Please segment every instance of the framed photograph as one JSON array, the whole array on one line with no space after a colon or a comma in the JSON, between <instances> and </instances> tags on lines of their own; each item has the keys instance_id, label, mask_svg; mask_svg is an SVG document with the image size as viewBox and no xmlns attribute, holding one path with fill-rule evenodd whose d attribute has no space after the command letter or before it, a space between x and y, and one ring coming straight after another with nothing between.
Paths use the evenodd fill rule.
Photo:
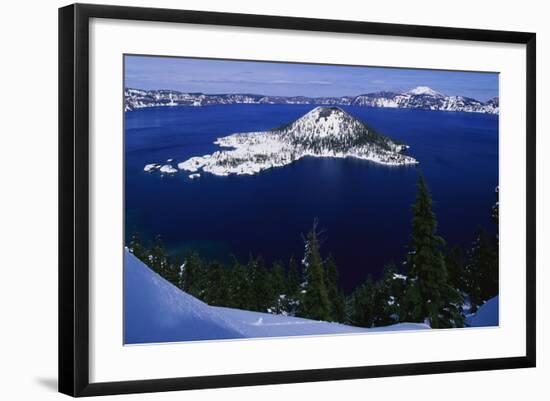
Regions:
<instances>
[{"instance_id":1,"label":"framed photograph","mask_svg":"<svg viewBox=\"0 0 550 401\"><path fill-rule=\"evenodd\" d=\"M531 33L80 4L59 9L59 390L65 394L82 396L533 367L535 361L535 34Z\"/></svg>"}]
</instances>

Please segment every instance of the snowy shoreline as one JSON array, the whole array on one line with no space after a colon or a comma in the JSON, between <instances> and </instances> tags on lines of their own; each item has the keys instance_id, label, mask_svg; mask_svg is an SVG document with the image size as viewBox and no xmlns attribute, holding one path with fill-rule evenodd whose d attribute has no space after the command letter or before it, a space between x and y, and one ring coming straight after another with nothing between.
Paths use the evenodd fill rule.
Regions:
<instances>
[{"instance_id":1,"label":"snowy shoreline","mask_svg":"<svg viewBox=\"0 0 550 401\"><path fill-rule=\"evenodd\" d=\"M288 165L305 157L318 157L345 158L349 157L369 161L388 166L414 165L419 163L413 158L409 156L396 157L393 152L379 153L360 148L346 152L337 152L329 150L318 153L308 150L297 151L284 146L274 138L270 138L268 133L259 132L250 134L256 136L265 135L265 140L256 142L257 137L252 138L248 141L242 141L231 136L218 139L215 143L224 148L231 148L231 150L217 151L210 155L196 156L178 164L178 169L190 172L204 171L218 176L239 175L253 175L265 170Z\"/></svg>"},{"instance_id":2,"label":"snowy shoreline","mask_svg":"<svg viewBox=\"0 0 550 401\"><path fill-rule=\"evenodd\" d=\"M202 107L214 105L253 104L273 104L341 106L354 106L428 110L454 112L468 112L499 115L499 98L497 97L484 101L457 95L449 96L424 86L420 86L405 92L398 92L382 91L351 96L333 97L279 96L268 96L256 94L245 94L233 93L221 94L187 93L174 90L146 90L131 88L125 88L125 112L146 108L157 107Z\"/></svg>"}]
</instances>

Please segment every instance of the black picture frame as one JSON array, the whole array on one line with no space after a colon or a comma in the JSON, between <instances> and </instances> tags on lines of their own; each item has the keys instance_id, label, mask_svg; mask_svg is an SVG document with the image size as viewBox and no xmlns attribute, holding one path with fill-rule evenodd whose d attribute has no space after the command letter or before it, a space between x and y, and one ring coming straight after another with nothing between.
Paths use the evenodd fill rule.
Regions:
<instances>
[{"instance_id":1,"label":"black picture frame","mask_svg":"<svg viewBox=\"0 0 550 401\"><path fill-rule=\"evenodd\" d=\"M536 363L536 262L535 258L536 232L535 166L536 126L536 34L532 33L333 20L163 9L78 4L59 8L59 391L72 396L87 396L273 384L397 376L534 367ZM518 357L339 368L160 379L94 383L89 382L89 193L89 99L89 22L91 18L99 18L246 27L362 34L523 44L526 46L526 150L527 154L526 275L526 355Z\"/></svg>"}]
</instances>

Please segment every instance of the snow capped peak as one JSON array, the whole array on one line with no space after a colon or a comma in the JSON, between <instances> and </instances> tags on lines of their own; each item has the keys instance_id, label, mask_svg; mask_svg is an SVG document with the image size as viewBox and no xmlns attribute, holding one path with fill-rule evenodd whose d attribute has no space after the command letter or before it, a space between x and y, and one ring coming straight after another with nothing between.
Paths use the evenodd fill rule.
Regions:
<instances>
[{"instance_id":1,"label":"snow capped peak","mask_svg":"<svg viewBox=\"0 0 550 401\"><path fill-rule=\"evenodd\" d=\"M358 129L363 128L364 124L359 121L342 109L338 107L331 106L331 107L320 106L313 109L280 131L285 134L289 135L296 139L299 138L306 138L310 141L320 138L331 137L340 139L347 136L356 136Z\"/></svg>"},{"instance_id":2,"label":"snow capped peak","mask_svg":"<svg viewBox=\"0 0 550 401\"><path fill-rule=\"evenodd\" d=\"M311 121L317 124L327 122L340 122L344 120L354 120L356 119L341 108L336 106L318 106L313 109L296 120L293 124L302 122Z\"/></svg>"},{"instance_id":3,"label":"snow capped peak","mask_svg":"<svg viewBox=\"0 0 550 401\"><path fill-rule=\"evenodd\" d=\"M313 109L299 119L305 118L303 119L312 117L317 118L323 117L327 118L333 115L345 115L350 116L342 108L335 106L318 106Z\"/></svg>"},{"instance_id":4,"label":"snow capped peak","mask_svg":"<svg viewBox=\"0 0 550 401\"><path fill-rule=\"evenodd\" d=\"M408 94L417 95L439 96L445 96L439 92L436 91L429 87L425 86L419 86L409 91Z\"/></svg>"}]
</instances>

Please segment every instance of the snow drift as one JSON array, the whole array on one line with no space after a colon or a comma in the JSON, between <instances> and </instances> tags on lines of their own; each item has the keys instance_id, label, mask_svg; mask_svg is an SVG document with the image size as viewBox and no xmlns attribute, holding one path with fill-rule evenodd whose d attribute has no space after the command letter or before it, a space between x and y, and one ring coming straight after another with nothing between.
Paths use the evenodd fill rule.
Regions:
<instances>
[{"instance_id":1,"label":"snow drift","mask_svg":"<svg viewBox=\"0 0 550 401\"><path fill-rule=\"evenodd\" d=\"M483 304L479 309L477 313L467 318L466 322L469 327L476 327L499 326L499 297L497 296L492 298Z\"/></svg>"},{"instance_id":2,"label":"snow drift","mask_svg":"<svg viewBox=\"0 0 550 401\"><path fill-rule=\"evenodd\" d=\"M390 326L369 329L307 319L227 308L210 306L179 289L155 273L133 255L126 250L124 272L124 344L152 343L182 341L231 339L265 337L353 333L429 329L428 325L417 323L402 323Z\"/></svg>"}]
</instances>

